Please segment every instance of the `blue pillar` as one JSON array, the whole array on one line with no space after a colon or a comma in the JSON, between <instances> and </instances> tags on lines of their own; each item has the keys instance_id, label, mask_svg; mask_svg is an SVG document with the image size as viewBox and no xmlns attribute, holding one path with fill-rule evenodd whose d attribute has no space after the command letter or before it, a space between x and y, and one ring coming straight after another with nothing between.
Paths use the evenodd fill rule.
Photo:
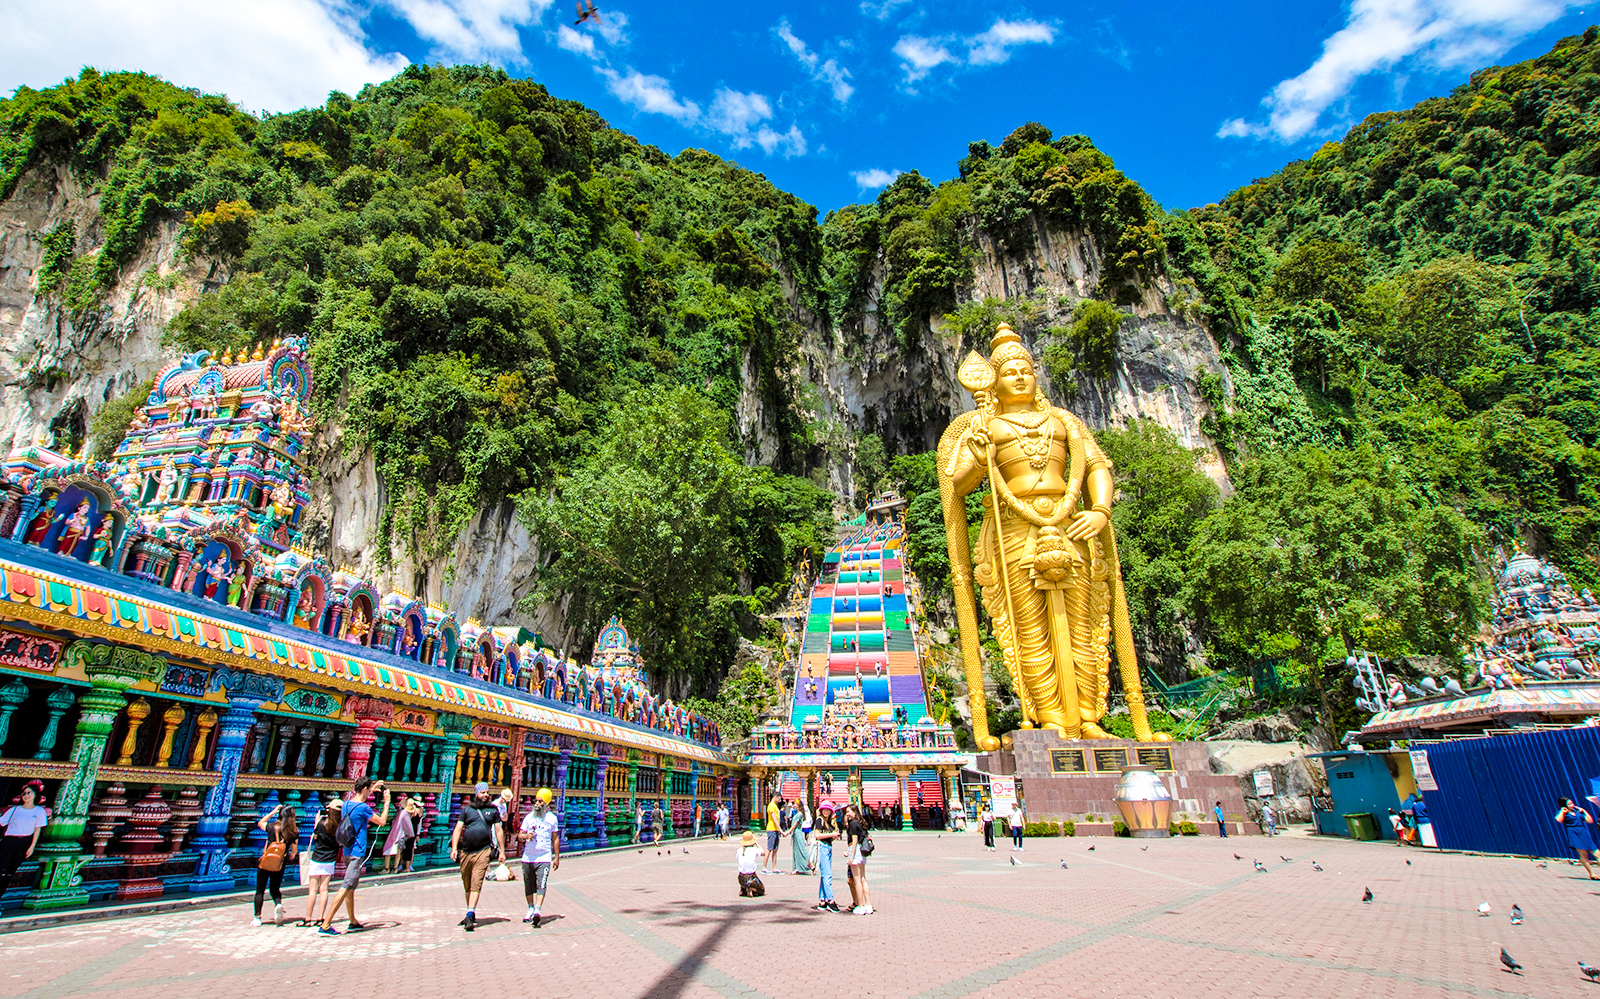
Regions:
<instances>
[{"instance_id":1,"label":"blue pillar","mask_svg":"<svg viewBox=\"0 0 1600 999\"><path fill-rule=\"evenodd\" d=\"M199 855L190 891L201 892L232 890L236 884L229 862L231 851L223 837L231 817L242 753L249 730L256 720L256 712L263 703L280 701L285 693L282 679L222 667L213 673L210 686L213 691L226 689L230 705L218 722L213 766L222 777L207 795L191 846Z\"/></svg>"}]
</instances>

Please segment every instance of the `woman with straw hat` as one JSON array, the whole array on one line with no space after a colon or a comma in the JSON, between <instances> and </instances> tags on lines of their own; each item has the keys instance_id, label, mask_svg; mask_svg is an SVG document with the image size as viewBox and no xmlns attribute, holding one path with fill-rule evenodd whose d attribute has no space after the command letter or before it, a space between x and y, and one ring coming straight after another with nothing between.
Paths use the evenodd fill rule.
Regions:
<instances>
[{"instance_id":1,"label":"woman with straw hat","mask_svg":"<svg viewBox=\"0 0 1600 999\"><path fill-rule=\"evenodd\" d=\"M736 856L738 867L738 880L741 897L761 897L766 893L757 872L763 853L758 847L754 833L750 831L744 831Z\"/></svg>"}]
</instances>

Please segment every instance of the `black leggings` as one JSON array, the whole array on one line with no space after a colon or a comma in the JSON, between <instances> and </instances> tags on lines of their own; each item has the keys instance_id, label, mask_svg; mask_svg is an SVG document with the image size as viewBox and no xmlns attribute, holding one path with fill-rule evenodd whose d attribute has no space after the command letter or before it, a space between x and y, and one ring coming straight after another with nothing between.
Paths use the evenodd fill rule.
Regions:
<instances>
[{"instance_id":1,"label":"black leggings","mask_svg":"<svg viewBox=\"0 0 1600 999\"><path fill-rule=\"evenodd\" d=\"M33 837L31 833L27 836L6 836L0 839L0 893L4 892L9 886L17 870L24 861L26 853L32 843Z\"/></svg>"},{"instance_id":2,"label":"black leggings","mask_svg":"<svg viewBox=\"0 0 1600 999\"><path fill-rule=\"evenodd\" d=\"M265 894L269 889L274 904L282 904L281 887L283 875L283 870L269 871L258 868L256 872L256 886L254 898L254 911L256 918L260 917Z\"/></svg>"},{"instance_id":3,"label":"black leggings","mask_svg":"<svg viewBox=\"0 0 1600 999\"><path fill-rule=\"evenodd\" d=\"M994 845L994 831L992 822L983 822L983 837L985 847L992 848Z\"/></svg>"}]
</instances>

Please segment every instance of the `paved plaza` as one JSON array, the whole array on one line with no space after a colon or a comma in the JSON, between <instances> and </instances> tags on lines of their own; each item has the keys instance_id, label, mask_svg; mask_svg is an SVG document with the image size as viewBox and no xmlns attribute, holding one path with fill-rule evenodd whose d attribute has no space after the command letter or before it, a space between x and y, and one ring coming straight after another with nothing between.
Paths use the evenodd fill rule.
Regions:
<instances>
[{"instance_id":1,"label":"paved plaza","mask_svg":"<svg viewBox=\"0 0 1600 999\"><path fill-rule=\"evenodd\" d=\"M1150 996L1155 997L1600 996L1578 973L1577 959L1600 964L1600 895L1577 867L1295 836L1159 840L1043 839L1030 841L1015 867L1004 844L991 855L972 834L882 833L870 869L876 914L862 917L812 912L816 879L769 875L763 900L737 897L731 844L692 841L658 857L655 847L565 859L553 881L545 926L524 926L520 883L487 885L476 933L462 931L460 883L450 875L364 888L359 899L368 930L330 939L293 926L251 928L248 904L51 927L0 935L0 996L150 997L523 995L541 997L935 997ZM1500 944L1527 968L1523 978L1503 972L1496 961ZM1520 904L1527 922L1511 926L1511 904ZM304 910L298 898L287 901L292 916Z\"/></svg>"}]
</instances>

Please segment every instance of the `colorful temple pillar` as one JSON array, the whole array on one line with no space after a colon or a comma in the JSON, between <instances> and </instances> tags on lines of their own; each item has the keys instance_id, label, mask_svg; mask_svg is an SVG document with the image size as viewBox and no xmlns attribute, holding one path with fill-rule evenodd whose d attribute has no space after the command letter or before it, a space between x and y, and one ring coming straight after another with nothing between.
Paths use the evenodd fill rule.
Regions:
<instances>
[{"instance_id":1,"label":"colorful temple pillar","mask_svg":"<svg viewBox=\"0 0 1600 999\"><path fill-rule=\"evenodd\" d=\"M473 721L471 717L449 712L438 714L437 723L442 739L437 758L434 782L442 785L438 793L433 839L435 855L448 856L448 845L451 833L451 807L457 764L463 741L472 731Z\"/></svg>"},{"instance_id":2,"label":"colorful temple pillar","mask_svg":"<svg viewBox=\"0 0 1600 999\"><path fill-rule=\"evenodd\" d=\"M80 869L91 857L83 852L79 841L85 829L101 760L118 711L126 705L125 690L142 680L158 681L164 674L166 663L161 658L131 649L78 640L68 648L65 659L79 663L91 680L91 688L79 697L80 714L75 729L70 759L77 769L58 794L55 809L35 851L41 866L35 887L23 902L25 908L36 910L61 908L89 902L88 892L81 887Z\"/></svg>"},{"instance_id":3,"label":"colorful temple pillar","mask_svg":"<svg viewBox=\"0 0 1600 999\"><path fill-rule=\"evenodd\" d=\"M243 753L250 729L256 723L258 710L264 703L282 701L285 685L281 679L223 666L211 675L209 690L226 692L230 705L217 721L216 746L212 766L220 775L220 781L207 793L192 846L200 855L189 891L200 892L232 889L235 881L229 861L233 852L223 837L233 812L235 791Z\"/></svg>"},{"instance_id":4,"label":"colorful temple pillar","mask_svg":"<svg viewBox=\"0 0 1600 999\"><path fill-rule=\"evenodd\" d=\"M563 849L567 847L568 835L566 820L566 803L571 756L575 746L575 740L568 736L558 736L554 742L560 750L556 766L556 776L557 786L555 790L557 816L560 825Z\"/></svg>"},{"instance_id":5,"label":"colorful temple pillar","mask_svg":"<svg viewBox=\"0 0 1600 999\"><path fill-rule=\"evenodd\" d=\"M606 787L610 761L611 748L607 743L593 743L593 750L596 756L595 771L595 788L597 792L596 818L597 846L604 847L611 845L607 823L608 816Z\"/></svg>"},{"instance_id":6,"label":"colorful temple pillar","mask_svg":"<svg viewBox=\"0 0 1600 999\"><path fill-rule=\"evenodd\" d=\"M351 782L367 776L373 747L377 737L376 729L380 725L393 723L394 707L391 703L367 696L354 696L347 701L344 713L356 721L357 727L352 736L347 762L346 776Z\"/></svg>"},{"instance_id":7,"label":"colorful temple pillar","mask_svg":"<svg viewBox=\"0 0 1600 999\"><path fill-rule=\"evenodd\" d=\"M523 778L526 767L525 752L525 742L526 730L520 727L510 727L507 754L507 777L506 784L512 791L513 795L507 818L509 825L507 836L511 837L519 827L522 810L522 800ZM508 837L506 841L509 845L514 840Z\"/></svg>"},{"instance_id":8,"label":"colorful temple pillar","mask_svg":"<svg viewBox=\"0 0 1600 999\"><path fill-rule=\"evenodd\" d=\"M896 779L898 787L900 807L900 830L908 830L912 828L912 817L909 794L909 783L912 770L908 767L895 768Z\"/></svg>"}]
</instances>

